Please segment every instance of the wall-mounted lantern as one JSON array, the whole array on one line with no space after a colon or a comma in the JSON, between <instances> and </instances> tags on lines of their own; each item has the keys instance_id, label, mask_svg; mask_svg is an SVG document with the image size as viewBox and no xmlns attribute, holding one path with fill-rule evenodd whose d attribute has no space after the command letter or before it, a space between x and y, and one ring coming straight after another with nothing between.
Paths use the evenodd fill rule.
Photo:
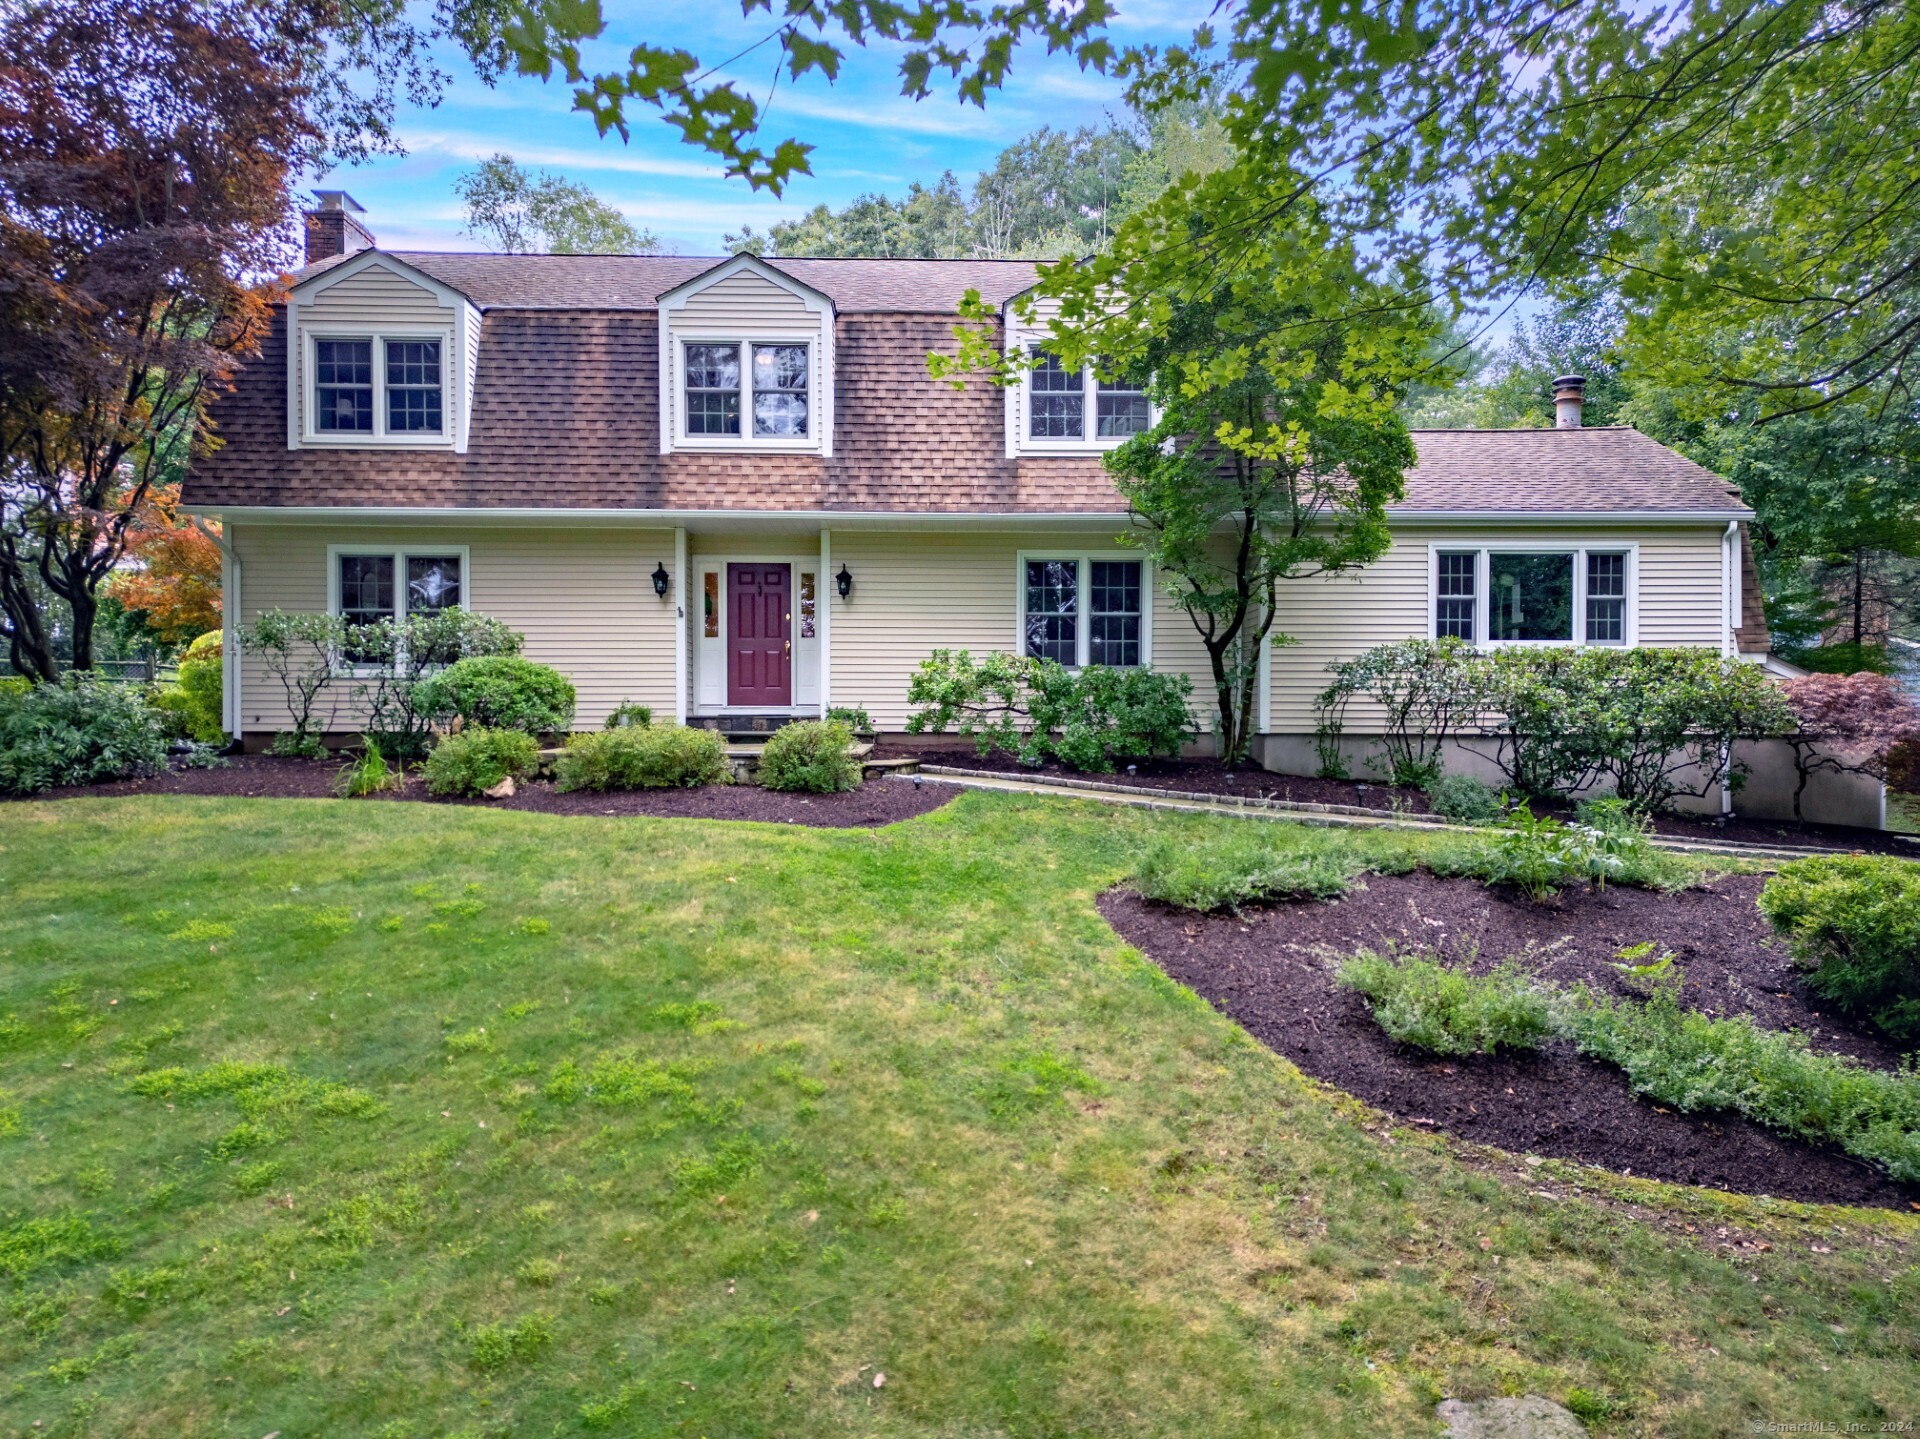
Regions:
<instances>
[{"instance_id":1,"label":"wall-mounted lantern","mask_svg":"<svg viewBox=\"0 0 1920 1439\"><path fill-rule=\"evenodd\" d=\"M852 589L853 579L844 562L835 579L838 592L841 598L845 599L849 597Z\"/></svg>"},{"instance_id":2,"label":"wall-mounted lantern","mask_svg":"<svg viewBox=\"0 0 1920 1439\"><path fill-rule=\"evenodd\" d=\"M669 575L663 563L657 565L651 577L654 588L657 596L663 598L667 595L670 579Z\"/></svg>"}]
</instances>

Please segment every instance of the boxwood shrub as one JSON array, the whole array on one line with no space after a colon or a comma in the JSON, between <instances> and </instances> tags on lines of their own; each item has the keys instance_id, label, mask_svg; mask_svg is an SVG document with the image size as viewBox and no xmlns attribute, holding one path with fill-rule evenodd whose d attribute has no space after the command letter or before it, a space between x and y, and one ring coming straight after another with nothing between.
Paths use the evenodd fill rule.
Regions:
<instances>
[{"instance_id":1,"label":"boxwood shrub","mask_svg":"<svg viewBox=\"0 0 1920 1439\"><path fill-rule=\"evenodd\" d=\"M33 794L57 787L90 784L157 772L165 765L167 746L166 726L136 686L108 683L88 674L68 674L53 683L0 686L0 794Z\"/></svg>"},{"instance_id":2,"label":"boxwood shrub","mask_svg":"<svg viewBox=\"0 0 1920 1439\"><path fill-rule=\"evenodd\" d=\"M516 729L531 735L562 733L572 728L576 698L574 685L556 669L513 655L488 655L462 658L422 683L420 707L437 718L457 717L464 726L490 730Z\"/></svg>"},{"instance_id":3,"label":"boxwood shrub","mask_svg":"<svg viewBox=\"0 0 1920 1439\"><path fill-rule=\"evenodd\" d=\"M423 770L428 791L437 795L479 796L509 776L519 782L534 773L538 763L538 745L531 735L516 729L465 729L446 737L429 753Z\"/></svg>"},{"instance_id":4,"label":"boxwood shrub","mask_svg":"<svg viewBox=\"0 0 1920 1439\"><path fill-rule=\"evenodd\" d=\"M1867 1017L1904 1046L1920 1043L1920 864L1891 857L1838 855L1811 858L1786 864L1764 887L1758 904L1771 925L1785 939L1815 992L1850 1012Z\"/></svg>"},{"instance_id":5,"label":"boxwood shrub","mask_svg":"<svg viewBox=\"0 0 1920 1439\"><path fill-rule=\"evenodd\" d=\"M822 793L842 792L858 787L862 777L861 764L848 753L853 738L849 726L837 720L796 722L779 728L765 743L756 777L762 786L771 790Z\"/></svg>"},{"instance_id":6,"label":"boxwood shrub","mask_svg":"<svg viewBox=\"0 0 1920 1439\"><path fill-rule=\"evenodd\" d=\"M671 724L654 727L629 727L573 735L555 763L556 786L560 791L690 787L727 781L726 744L718 732Z\"/></svg>"}]
</instances>

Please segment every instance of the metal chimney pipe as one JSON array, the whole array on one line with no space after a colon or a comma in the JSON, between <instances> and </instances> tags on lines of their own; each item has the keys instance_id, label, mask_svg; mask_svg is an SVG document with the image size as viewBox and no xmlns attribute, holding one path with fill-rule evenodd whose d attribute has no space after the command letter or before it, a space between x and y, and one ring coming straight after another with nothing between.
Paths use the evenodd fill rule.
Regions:
<instances>
[{"instance_id":1,"label":"metal chimney pipe","mask_svg":"<svg viewBox=\"0 0 1920 1439\"><path fill-rule=\"evenodd\" d=\"M1585 385L1586 381L1582 375L1561 376L1555 380L1553 396L1555 407L1556 429L1576 429L1581 427Z\"/></svg>"}]
</instances>

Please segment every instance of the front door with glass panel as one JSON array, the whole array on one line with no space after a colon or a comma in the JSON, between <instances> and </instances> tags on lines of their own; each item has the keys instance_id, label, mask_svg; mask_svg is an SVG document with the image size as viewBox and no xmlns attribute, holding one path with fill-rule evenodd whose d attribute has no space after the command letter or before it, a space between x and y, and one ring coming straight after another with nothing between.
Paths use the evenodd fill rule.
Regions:
<instances>
[{"instance_id":1,"label":"front door with glass panel","mask_svg":"<svg viewBox=\"0 0 1920 1439\"><path fill-rule=\"evenodd\" d=\"M792 610L791 567L785 564L731 563L727 566L727 704L732 708L783 707L792 704Z\"/></svg>"}]
</instances>

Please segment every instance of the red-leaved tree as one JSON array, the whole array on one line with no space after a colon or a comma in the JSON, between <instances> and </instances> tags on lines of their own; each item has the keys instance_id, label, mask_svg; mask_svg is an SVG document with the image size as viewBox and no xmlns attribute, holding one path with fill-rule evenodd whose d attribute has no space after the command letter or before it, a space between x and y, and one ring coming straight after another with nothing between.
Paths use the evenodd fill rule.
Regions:
<instances>
[{"instance_id":1,"label":"red-leaved tree","mask_svg":"<svg viewBox=\"0 0 1920 1439\"><path fill-rule=\"evenodd\" d=\"M1889 753L1904 744L1920 743L1920 706L1888 676L1860 671L1851 675L1813 674L1785 682L1783 688L1799 729L1789 738L1796 766L1795 815L1799 816L1802 796L1813 773L1822 770L1861 774L1885 781Z\"/></svg>"},{"instance_id":2,"label":"red-leaved tree","mask_svg":"<svg viewBox=\"0 0 1920 1439\"><path fill-rule=\"evenodd\" d=\"M146 628L167 645L182 645L221 625L222 556L214 538L179 513L180 487L177 483L154 485L127 535L126 562L112 577L107 590L125 609L142 613Z\"/></svg>"},{"instance_id":3,"label":"red-leaved tree","mask_svg":"<svg viewBox=\"0 0 1920 1439\"><path fill-rule=\"evenodd\" d=\"M0 30L0 630L17 671L50 679L62 663L90 668L98 591L125 555L129 534L158 484L179 474L208 441L206 405L257 344L269 310L265 282L284 268L289 176L318 145L304 78L325 33L312 10L234 0L41 0L10 10Z\"/></svg>"}]
</instances>

